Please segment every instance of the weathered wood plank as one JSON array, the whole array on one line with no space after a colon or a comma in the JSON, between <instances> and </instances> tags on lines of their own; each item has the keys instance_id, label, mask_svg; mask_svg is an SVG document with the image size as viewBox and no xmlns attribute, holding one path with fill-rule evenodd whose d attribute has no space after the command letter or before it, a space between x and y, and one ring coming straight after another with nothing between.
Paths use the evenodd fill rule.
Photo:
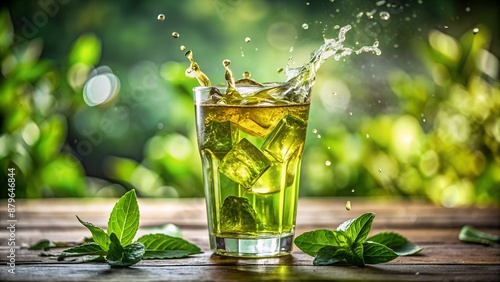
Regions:
<instances>
[{"instance_id":1,"label":"weathered wood plank","mask_svg":"<svg viewBox=\"0 0 500 282\"><path fill-rule=\"evenodd\" d=\"M500 248L465 243L458 241L458 234L463 224L472 224L486 232L500 234L500 224L499 209L494 207L449 209L435 206L426 202L383 199L371 200L352 198L353 210L345 211L345 199L300 199L296 234L320 228L335 228L343 221L366 212L377 213L372 234L387 230L398 232L425 249L420 255L397 258L389 263L361 268L350 266L313 266L311 257L297 250L291 256L269 259L243 259L229 258L212 255L209 249L204 199L140 199L141 222L138 236L152 232L147 228L171 222L181 227L184 238L200 246L206 252L183 259L142 261L130 269L112 269L106 264L85 264L70 260L59 262L53 258L39 256L40 251L29 251L25 249L16 249L16 276L7 272L7 232L0 232L0 280L5 281L163 281L257 281L261 280L314 281L324 280L377 281L500 281ZM116 199L52 199L29 201L19 200L17 204L16 245L33 243L41 239L49 239L57 241L79 241L91 234L76 220L75 215L104 228ZM0 202L0 216L3 224L6 219L6 205Z\"/></svg>"},{"instance_id":2,"label":"weathered wood plank","mask_svg":"<svg viewBox=\"0 0 500 282\"><path fill-rule=\"evenodd\" d=\"M2 281L117 281L123 282L130 281L268 281L319 281L323 280L334 281L452 281L498 281L499 265L471 265L467 266L459 265L406 265L390 264L371 266L360 268L352 266L299 266L277 265L218 265L217 268L209 265L197 266L183 266L153 265L148 262L141 262L134 267L123 269L113 269L104 264L41 265L24 265L16 267L16 275L2 275ZM5 273L3 265L0 269L1 273Z\"/></svg>"}]
</instances>

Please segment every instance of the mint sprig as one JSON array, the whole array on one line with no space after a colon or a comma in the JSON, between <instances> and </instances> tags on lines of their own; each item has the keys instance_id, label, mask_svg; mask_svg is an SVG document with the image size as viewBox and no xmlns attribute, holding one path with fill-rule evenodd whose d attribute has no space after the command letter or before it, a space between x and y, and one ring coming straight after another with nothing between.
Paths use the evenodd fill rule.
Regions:
<instances>
[{"instance_id":1,"label":"mint sprig","mask_svg":"<svg viewBox=\"0 0 500 282\"><path fill-rule=\"evenodd\" d=\"M355 219L350 219L341 224L336 230L330 230L322 229L303 233L294 240L295 245L305 253L314 257L313 265L329 265L344 262L361 267L365 266L365 264L373 264L384 263L393 260L399 256L415 254L421 251L422 249L399 234L392 232L383 232L371 237L367 238L372 226L373 221L375 217L375 213L366 213Z\"/></svg>"},{"instance_id":2,"label":"mint sprig","mask_svg":"<svg viewBox=\"0 0 500 282\"><path fill-rule=\"evenodd\" d=\"M137 241L133 242L139 227L139 223L140 215L135 190L131 190L123 195L115 205L110 215L107 231L88 222L84 221L77 216L77 219L91 232L93 241L64 250L58 257L58 260L63 260L68 257L75 257L84 256L86 261L100 259L104 258L111 267L127 267L135 264L143 259L152 259L179 258L186 257L192 254L202 253L201 249L195 245L188 242L181 238L171 236L164 234L151 234L140 237Z\"/></svg>"}]
</instances>

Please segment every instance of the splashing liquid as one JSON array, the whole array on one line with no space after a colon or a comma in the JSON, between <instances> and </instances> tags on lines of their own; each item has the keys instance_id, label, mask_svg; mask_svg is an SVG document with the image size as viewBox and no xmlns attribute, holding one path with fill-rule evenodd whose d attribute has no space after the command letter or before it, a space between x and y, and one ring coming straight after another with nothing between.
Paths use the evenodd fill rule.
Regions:
<instances>
[{"instance_id":1,"label":"splashing liquid","mask_svg":"<svg viewBox=\"0 0 500 282\"><path fill-rule=\"evenodd\" d=\"M190 62L190 66L186 70L185 72L186 76L193 77L197 79L201 86L208 86L212 85L208 77L200 70L199 65L195 62L193 58L193 54L191 50L190 50L185 53L185 55L188 59Z\"/></svg>"},{"instance_id":2,"label":"splashing liquid","mask_svg":"<svg viewBox=\"0 0 500 282\"><path fill-rule=\"evenodd\" d=\"M346 32L350 30L352 26L348 25L339 29L338 39L330 38L325 38L324 43L318 50L313 53L310 60L301 67L293 68L287 66L285 71L287 78L285 82L281 83L275 83L261 84L246 77L235 82L232 72L229 68L230 60L224 60L223 63L225 70L225 77L227 84L227 89L225 94L219 93L213 96L216 103L235 104L253 104L264 103L279 104L302 103L309 102L310 98L311 89L315 81L316 74L323 62L332 56L337 61L346 56L353 54L360 54L366 52L371 52L377 55L381 54L377 41L371 46L365 46L355 50L349 47L344 47L345 36ZM198 65L193 59L192 51L189 51L185 54L191 63L190 67L186 70L186 75L197 78L201 86L210 86L210 80L200 70ZM240 89L250 85L257 85L264 86L254 93L242 95L240 93Z\"/></svg>"}]
</instances>

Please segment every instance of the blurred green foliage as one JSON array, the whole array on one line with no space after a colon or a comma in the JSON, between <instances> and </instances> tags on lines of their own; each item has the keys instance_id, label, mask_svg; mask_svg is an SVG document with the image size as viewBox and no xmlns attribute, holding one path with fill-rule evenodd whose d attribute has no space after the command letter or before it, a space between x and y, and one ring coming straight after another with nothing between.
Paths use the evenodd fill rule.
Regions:
<instances>
[{"instance_id":1,"label":"blurred green foliage","mask_svg":"<svg viewBox=\"0 0 500 282\"><path fill-rule=\"evenodd\" d=\"M223 81L222 59L231 58L234 73L251 70L253 78L263 81L284 79L269 62L280 60L283 65L290 55L289 48L295 44L293 54L298 64L321 44L321 35L334 36L338 32L332 23L354 25L347 41L354 45L368 45L378 39L383 53L380 57L368 54L323 65L314 88L308 136L302 164L301 196L393 196L423 198L445 206L500 204L500 94L498 82L498 29L491 26L497 20L484 16L485 25L470 26L465 20L451 22L457 27L453 32L441 24L431 25L431 21L447 23L466 8L453 2L444 0L425 5L419 1L391 8L392 1L374 1L371 8L357 1L313 2L307 4L283 1L196 1L134 4L134 11L126 13L113 6L126 7L116 1L74 1L63 4L47 0L43 6L28 5L18 2L10 4L13 20L5 9L0 16L1 108L0 169L16 168L17 197L57 197L117 196L134 187L142 197L203 197L201 166L196 144L192 90L197 82L183 74L189 63L178 49L182 43L194 51L195 58L214 83ZM85 87L90 79L103 72L116 74L121 82L117 96L93 107L85 103ZM391 14L391 22L377 21L370 15L371 11L380 11L381 2ZM180 32L180 42L164 38L165 29ZM165 24L155 20L158 12L166 12ZM423 30L415 22L428 22L431 27ZM40 11L46 11L46 23L40 24ZM495 8L483 3L479 12ZM301 30L302 23L309 23L309 30ZM242 43L246 35L251 37L251 43ZM3 172L0 181L7 182ZM60 36L66 31L72 36ZM113 70L103 71L103 65Z\"/></svg>"}]
</instances>

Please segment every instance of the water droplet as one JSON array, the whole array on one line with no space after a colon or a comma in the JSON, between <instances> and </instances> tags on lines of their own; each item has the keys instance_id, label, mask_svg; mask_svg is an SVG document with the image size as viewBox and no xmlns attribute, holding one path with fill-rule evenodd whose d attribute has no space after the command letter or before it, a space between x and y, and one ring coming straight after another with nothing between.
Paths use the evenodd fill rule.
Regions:
<instances>
[{"instance_id":1,"label":"water droplet","mask_svg":"<svg viewBox=\"0 0 500 282\"><path fill-rule=\"evenodd\" d=\"M329 146L326 148L329 150L332 148Z\"/></svg>"},{"instance_id":2,"label":"water droplet","mask_svg":"<svg viewBox=\"0 0 500 282\"><path fill-rule=\"evenodd\" d=\"M250 79L251 73L249 71L245 71L243 74L243 77L248 79L249 77Z\"/></svg>"},{"instance_id":3,"label":"water droplet","mask_svg":"<svg viewBox=\"0 0 500 282\"><path fill-rule=\"evenodd\" d=\"M306 2L306 5L310 5L310 3L308 2Z\"/></svg>"},{"instance_id":4,"label":"water droplet","mask_svg":"<svg viewBox=\"0 0 500 282\"><path fill-rule=\"evenodd\" d=\"M478 33L479 32L479 28L474 28L472 31L474 35Z\"/></svg>"},{"instance_id":5,"label":"water droplet","mask_svg":"<svg viewBox=\"0 0 500 282\"><path fill-rule=\"evenodd\" d=\"M390 14L388 12L384 11L383 11L379 13L380 18L383 20L389 20L390 18Z\"/></svg>"},{"instance_id":6,"label":"water droplet","mask_svg":"<svg viewBox=\"0 0 500 282\"><path fill-rule=\"evenodd\" d=\"M157 17L158 20L160 21L164 21L165 19L165 15L163 14L159 14Z\"/></svg>"},{"instance_id":7,"label":"water droplet","mask_svg":"<svg viewBox=\"0 0 500 282\"><path fill-rule=\"evenodd\" d=\"M289 53L292 53L294 49L293 45L291 48L290 46Z\"/></svg>"},{"instance_id":8,"label":"water droplet","mask_svg":"<svg viewBox=\"0 0 500 282\"><path fill-rule=\"evenodd\" d=\"M380 169L379 167L378 172L381 173L382 171L381 167Z\"/></svg>"},{"instance_id":9,"label":"water droplet","mask_svg":"<svg viewBox=\"0 0 500 282\"><path fill-rule=\"evenodd\" d=\"M332 162L331 164L331 161L327 160L325 163L326 166L331 166Z\"/></svg>"},{"instance_id":10,"label":"water droplet","mask_svg":"<svg viewBox=\"0 0 500 282\"><path fill-rule=\"evenodd\" d=\"M305 24L302 24L302 28L306 30L310 27L309 26L307 23L303 23Z\"/></svg>"},{"instance_id":11,"label":"water droplet","mask_svg":"<svg viewBox=\"0 0 500 282\"><path fill-rule=\"evenodd\" d=\"M376 2L377 7L378 6L381 6L385 4L386 2L387 1L384 0Z\"/></svg>"},{"instance_id":12,"label":"water droplet","mask_svg":"<svg viewBox=\"0 0 500 282\"><path fill-rule=\"evenodd\" d=\"M333 92L332 94L333 96L337 96L337 92Z\"/></svg>"},{"instance_id":13,"label":"water droplet","mask_svg":"<svg viewBox=\"0 0 500 282\"><path fill-rule=\"evenodd\" d=\"M350 211L351 209L351 203L352 202L348 201L347 200L346 205L345 207L347 211Z\"/></svg>"},{"instance_id":14,"label":"water droplet","mask_svg":"<svg viewBox=\"0 0 500 282\"><path fill-rule=\"evenodd\" d=\"M422 120L425 124L426 120L424 117Z\"/></svg>"},{"instance_id":15,"label":"water droplet","mask_svg":"<svg viewBox=\"0 0 500 282\"><path fill-rule=\"evenodd\" d=\"M367 134L365 136L367 139L371 137L369 136L371 135Z\"/></svg>"},{"instance_id":16,"label":"water droplet","mask_svg":"<svg viewBox=\"0 0 500 282\"><path fill-rule=\"evenodd\" d=\"M313 129L312 132L316 134L318 132L317 129Z\"/></svg>"},{"instance_id":17,"label":"water droplet","mask_svg":"<svg viewBox=\"0 0 500 282\"><path fill-rule=\"evenodd\" d=\"M354 114L351 112L349 112L349 115L352 116Z\"/></svg>"},{"instance_id":18,"label":"water droplet","mask_svg":"<svg viewBox=\"0 0 500 282\"><path fill-rule=\"evenodd\" d=\"M282 68L280 68L277 70L278 74L282 74L284 71L284 69Z\"/></svg>"},{"instance_id":19,"label":"water droplet","mask_svg":"<svg viewBox=\"0 0 500 282\"><path fill-rule=\"evenodd\" d=\"M180 35L178 34L180 33L174 32L172 34L173 39L174 38L179 38Z\"/></svg>"},{"instance_id":20,"label":"water droplet","mask_svg":"<svg viewBox=\"0 0 500 282\"><path fill-rule=\"evenodd\" d=\"M446 25L443 27L446 29L448 29L448 26Z\"/></svg>"},{"instance_id":21,"label":"water droplet","mask_svg":"<svg viewBox=\"0 0 500 282\"><path fill-rule=\"evenodd\" d=\"M250 37L246 37L245 40L246 44L247 43L251 41L251 38Z\"/></svg>"},{"instance_id":22,"label":"water droplet","mask_svg":"<svg viewBox=\"0 0 500 282\"><path fill-rule=\"evenodd\" d=\"M224 67L228 67L231 63L232 62L228 59L224 59L226 60L223 60L223 65Z\"/></svg>"},{"instance_id":23,"label":"water droplet","mask_svg":"<svg viewBox=\"0 0 500 282\"><path fill-rule=\"evenodd\" d=\"M471 10L471 8L470 7L466 7L465 10L466 12L470 12Z\"/></svg>"},{"instance_id":24,"label":"water droplet","mask_svg":"<svg viewBox=\"0 0 500 282\"><path fill-rule=\"evenodd\" d=\"M181 45L180 48L181 51L183 51L187 48L183 45Z\"/></svg>"},{"instance_id":25,"label":"water droplet","mask_svg":"<svg viewBox=\"0 0 500 282\"><path fill-rule=\"evenodd\" d=\"M317 136L318 140L319 139L322 137L319 133Z\"/></svg>"},{"instance_id":26,"label":"water droplet","mask_svg":"<svg viewBox=\"0 0 500 282\"><path fill-rule=\"evenodd\" d=\"M351 192L354 193L355 191L355 189L352 189Z\"/></svg>"}]
</instances>

